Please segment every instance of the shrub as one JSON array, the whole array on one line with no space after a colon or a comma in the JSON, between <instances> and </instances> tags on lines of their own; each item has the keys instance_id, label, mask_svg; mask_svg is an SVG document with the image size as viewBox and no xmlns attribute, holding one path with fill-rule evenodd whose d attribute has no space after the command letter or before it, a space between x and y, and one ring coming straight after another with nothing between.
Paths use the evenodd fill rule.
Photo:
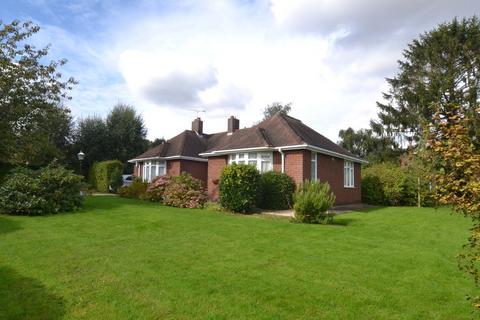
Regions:
<instances>
[{"instance_id":1,"label":"shrub","mask_svg":"<svg viewBox=\"0 0 480 320\"><path fill-rule=\"evenodd\" d=\"M79 208L83 199L80 192L83 186L83 177L75 174L71 171L66 169L63 167L56 164L51 164L39 170L39 178L44 196L47 200L48 206L48 212L53 212L55 213L63 211L71 211Z\"/></svg>"},{"instance_id":2,"label":"shrub","mask_svg":"<svg viewBox=\"0 0 480 320\"><path fill-rule=\"evenodd\" d=\"M8 176L7 180L0 188L0 210L8 214L17 215L43 215L75 210L81 205L82 199L80 192L82 185L82 177L54 163L38 171L34 171L26 169L16 171Z\"/></svg>"},{"instance_id":3,"label":"shrub","mask_svg":"<svg viewBox=\"0 0 480 320\"><path fill-rule=\"evenodd\" d=\"M330 187L328 183L321 183L318 181L305 181L304 184L299 186L294 194L294 202L295 220L306 223L331 223L333 216L327 213L327 212L333 205L335 201L335 195L330 191Z\"/></svg>"},{"instance_id":4,"label":"shrub","mask_svg":"<svg viewBox=\"0 0 480 320\"><path fill-rule=\"evenodd\" d=\"M145 197L146 200L148 200L156 202L163 202L163 198L166 186L170 183L170 177L168 176L158 176L149 184L146 190Z\"/></svg>"},{"instance_id":5,"label":"shrub","mask_svg":"<svg viewBox=\"0 0 480 320\"><path fill-rule=\"evenodd\" d=\"M182 173L181 175L173 177L165 184L163 195L163 203L170 206L185 208L201 208L207 200L207 196L200 180L193 178L189 173Z\"/></svg>"},{"instance_id":6,"label":"shrub","mask_svg":"<svg viewBox=\"0 0 480 320\"><path fill-rule=\"evenodd\" d=\"M402 198L404 195L404 185L406 181L406 176L404 171L397 165L390 163L380 163L364 168L362 171L362 201L369 204L378 205L397 205L402 204Z\"/></svg>"},{"instance_id":7,"label":"shrub","mask_svg":"<svg viewBox=\"0 0 480 320\"><path fill-rule=\"evenodd\" d=\"M135 178L129 186L123 186L119 188L117 192L120 197L138 199L144 199L145 197L146 192L148 184L140 179L139 178Z\"/></svg>"},{"instance_id":8,"label":"shrub","mask_svg":"<svg viewBox=\"0 0 480 320\"><path fill-rule=\"evenodd\" d=\"M295 184L292 178L286 174L274 171L269 171L261 175L261 196L260 207L266 209L275 209L275 210L291 208L293 203L293 194L295 190Z\"/></svg>"},{"instance_id":9,"label":"shrub","mask_svg":"<svg viewBox=\"0 0 480 320\"><path fill-rule=\"evenodd\" d=\"M6 181L0 186L0 207L3 213L14 215L41 215L46 214L47 203L46 199L42 196L42 190L39 179L37 177L23 173L13 173L7 177Z\"/></svg>"},{"instance_id":10,"label":"shrub","mask_svg":"<svg viewBox=\"0 0 480 320\"><path fill-rule=\"evenodd\" d=\"M97 162L93 164L90 170L89 175L89 182L94 186L97 191L102 192L116 192L119 187L123 184L122 175L123 169L123 165L120 161L116 160L109 160L107 161Z\"/></svg>"},{"instance_id":11,"label":"shrub","mask_svg":"<svg viewBox=\"0 0 480 320\"><path fill-rule=\"evenodd\" d=\"M226 209L235 212L247 213L253 211L259 201L260 181L260 175L257 169L253 165L237 164L233 164L224 168L221 174L219 185L220 197L220 204Z\"/></svg>"}]
</instances>

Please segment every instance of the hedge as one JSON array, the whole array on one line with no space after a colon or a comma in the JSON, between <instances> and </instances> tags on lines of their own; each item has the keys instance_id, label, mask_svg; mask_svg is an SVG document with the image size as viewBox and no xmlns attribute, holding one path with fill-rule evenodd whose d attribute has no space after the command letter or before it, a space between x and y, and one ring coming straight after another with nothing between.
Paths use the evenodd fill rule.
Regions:
<instances>
[{"instance_id":1,"label":"hedge","mask_svg":"<svg viewBox=\"0 0 480 320\"><path fill-rule=\"evenodd\" d=\"M115 192L117 188L121 187L122 181L123 165L120 161L116 160L107 160L109 161L96 162L91 166L89 174L89 181L96 190L100 192Z\"/></svg>"}]
</instances>

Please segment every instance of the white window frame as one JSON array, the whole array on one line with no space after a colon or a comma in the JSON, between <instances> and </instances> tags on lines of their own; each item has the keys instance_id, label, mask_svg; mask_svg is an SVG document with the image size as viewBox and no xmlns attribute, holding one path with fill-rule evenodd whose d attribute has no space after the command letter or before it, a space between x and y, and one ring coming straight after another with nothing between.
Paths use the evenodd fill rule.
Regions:
<instances>
[{"instance_id":1,"label":"white window frame","mask_svg":"<svg viewBox=\"0 0 480 320\"><path fill-rule=\"evenodd\" d=\"M166 161L164 160L150 160L144 162L142 172L142 177L143 181L147 182L151 182L155 177L160 176L166 175ZM151 176L151 167L155 167L154 172L155 170L154 176Z\"/></svg>"},{"instance_id":2,"label":"white window frame","mask_svg":"<svg viewBox=\"0 0 480 320\"><path fill-rule=\"evenodd\" d=\"M354 176L355 176L354 167L355 169L354 162L346 160L344 160L344 187L347 188L354 188L355 186Z\"/></svg>"},{"instance_id":3,"label":"white window frame","mask_svg":"<svg viewBox=\"0 0 480 320\"><path fill-rule=\"evenodd\" d=\"M273 170L273 152L244 152L238 153L230 154L228 160L228 164L240 163L241 164L250 164L255 166L259 172L265 172ZM262 171L262 163L267 165L267 171ZM255 162L255 164L252 163Z\"/></svg>"},{"instance_id":4,"label":"white window frame","mask_svg":"<svg viewBox=\"0 0 480 320\"><path fill-rule=\"evenodd\" d=\"M312 151L311 151L311 180L314 181L318 180L318 174L317 169L318 171L317 160L317 153ZM313 167L313 172L312 170Z\"/></svg>"}]
</instances>

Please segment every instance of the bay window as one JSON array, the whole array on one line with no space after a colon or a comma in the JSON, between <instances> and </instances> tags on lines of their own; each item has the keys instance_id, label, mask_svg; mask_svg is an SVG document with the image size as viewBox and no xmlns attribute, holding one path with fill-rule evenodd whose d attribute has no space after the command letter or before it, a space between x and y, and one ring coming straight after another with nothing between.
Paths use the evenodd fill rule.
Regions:
<instances>
[{"instance_id":1,"label":"bay window","mask_svg":"<svg viewBox=\"0 0 480 320\"><path fill-rule=\"evenodd\" d=\"M143 180L147 182L151 182L154 178L158 176L162 176L166 174L166 161L153 160L151 161L146 161L144 162L143 171Z\"/></svg>"},{"instance_id":2,"label":"bay window","mask_svg":"<svg viewBox=\"0 0 480 320\"><path fill-rule=\"evenodd\" d=\"M344 160L344 187L354 188L354 163L351 161Z\"/></svg>"},{"instance_id":3,"label":"bay window","mask_svg":"<svg viewBox=\"0 0 480 320\"><path fill-rule=\"evenodd\" d=\"M271 152L250 152L248 153L243 153L231 154L229 157L229 164L247 164L255 166L260 172L264 172L271 171L273 167L273 156Z\"/></svg>"}]
</instances>

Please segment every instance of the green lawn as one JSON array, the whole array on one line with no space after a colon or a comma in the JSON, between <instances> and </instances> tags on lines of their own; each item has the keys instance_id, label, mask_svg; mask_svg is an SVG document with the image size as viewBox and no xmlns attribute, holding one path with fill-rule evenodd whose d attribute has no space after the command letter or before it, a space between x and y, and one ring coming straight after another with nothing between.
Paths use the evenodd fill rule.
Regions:
<instances>
[{"instance_id":1,"label":"green lawn","mask_svg":"<svg viewBox=\"0 0 480 320\"><path fill-rule=\"evenodd\" d=\"M0 215L0 319L297 319L465 319L471 316L471 308L464 295L474 292L471 280L458 270L455 256L466 241L470 224L467 219L449 214L448 209L387 208L339 216L331 226L294 224L280 218L234 215L198 210L177 209L139 201L108 197L87 198L85 207L81 212L45 217L13 217Z\"/></svg>"}]
</instances>

